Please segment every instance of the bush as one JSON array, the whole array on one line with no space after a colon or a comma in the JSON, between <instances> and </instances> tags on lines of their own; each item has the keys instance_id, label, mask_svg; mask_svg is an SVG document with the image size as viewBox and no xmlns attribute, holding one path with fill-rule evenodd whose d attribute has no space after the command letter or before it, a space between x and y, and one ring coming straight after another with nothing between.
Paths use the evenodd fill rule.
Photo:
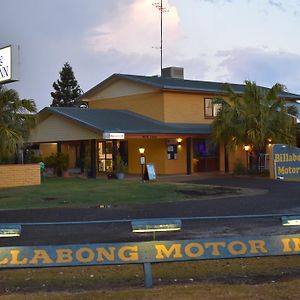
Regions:
<instances>
[{"instance_id":1,"label":"bush","mask_svg":"<svg viewBox=\"0 0 300 300\"><path fill-rule=\"evenodd\" d=\"M240 160L238 160L235 165L234 168L233 173L236 175L243 175L247 174L247 169Z\"/></svg>"},{"instance_id":2,"label":"bush","mask_svg":"<svg viewBox=\"0 0 300 300\"><path fill-rule=\"evenodd\" d=\"M68 154L62 153L58 153L56 154L52 154L44 159L45 167L48 168L53 168L55 172L57 175L61 175L62 171L67 171L69 167L69 158Z\"/></svg>"}]
</instances>

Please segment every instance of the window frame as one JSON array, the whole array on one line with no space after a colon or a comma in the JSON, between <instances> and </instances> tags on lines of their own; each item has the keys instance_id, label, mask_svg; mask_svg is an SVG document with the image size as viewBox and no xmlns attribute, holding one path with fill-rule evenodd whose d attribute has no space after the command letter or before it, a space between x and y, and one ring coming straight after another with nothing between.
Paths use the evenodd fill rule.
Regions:
<instances>
[{"instance_id":1,"label":"window frame","mask_svg":"<svg viewBox=\"0 0 300 300\"><path fill-rule=\"evenodd\" d=\"M221 105L219 104L214 104L211 102L215 99L206 97L204 99L204 115L205 119L212 119L216 118L217 114L219 109L217 107ZM209 100L210 101L210 105L207 105L207 101ZM210 113L207 113L208 112Z\"/></svg>"}]
</instances>

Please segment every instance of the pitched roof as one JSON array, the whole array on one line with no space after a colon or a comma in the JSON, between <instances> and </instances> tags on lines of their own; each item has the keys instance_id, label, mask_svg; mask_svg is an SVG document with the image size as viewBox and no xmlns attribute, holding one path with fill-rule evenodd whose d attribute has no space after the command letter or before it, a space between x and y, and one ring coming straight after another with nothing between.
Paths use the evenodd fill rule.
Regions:
<instances>
[{"instance_id":1,"label":"pitched roof","mask_svg":"<svg viewBox=\"0 0 300 300\"><path fill-rule=\"evenodd\" d=\"M211 126L204 124L197 124L165 123L125 110L97 109L74 108L62 107L47 107L39 112L40 115L47 114L55 114L84 126L94 131L105 132L139 133L149 133L190 134L207 134L211 132Z\"/></svg>"},{"instance_id":2,"label":"pitched roof","mask_svg":"<svg viewBox=\"0 0 300 300\"><path fill-rule=\"evenodd\" d=\"M146 76L123 74L114 74L109 77L91 89L81 96L82 99L89 96L93 94L96 90L104 88L109 84L114 81L118 79L126 79L138 83L147 85L157 89L164 90L170 90L186 92L203 93L226 94L224 87L224 82L203 81L182 79L172 78L153 76ZM245 86L244 84L235 84L229 83L233 89L235 93L239 94L243 94ZM281 92L280 96L291 100L295 100L300 99L300 95L287 92ZM268 88L260 86L262 88L268 90Z\"/></svg>"}]
</instances>

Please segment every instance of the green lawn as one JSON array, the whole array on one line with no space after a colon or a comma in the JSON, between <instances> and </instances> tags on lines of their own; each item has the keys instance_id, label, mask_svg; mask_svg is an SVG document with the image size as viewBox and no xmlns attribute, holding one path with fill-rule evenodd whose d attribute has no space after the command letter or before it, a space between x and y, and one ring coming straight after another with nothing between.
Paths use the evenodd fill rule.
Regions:
<instances>
[{"instance_id":1,"label":"green lawn","mask_svg":"<svg viewBox=\"0 0 300 300\"><path fill-rule=\"evenodd\" d=\"M238 259L156 264L152 264L154 289L143 289L144 281L142 265L126 265L61 268L33 269L1 270L0 285L0 299L30 299L34 300L41 299L129 299L158 299L163 300L178 299L228 299L232 300L253 299L273 300L278 299L299 299L300 290L299 267L300 256L291 256L287 257L273 257Z\"/></svg>"},{"instance_id":2,"label":"green lawn","mask_svg":"<svg viewBox=\"0 0 300 300\"><path fill-rule=\"evenodd\" d=\"M137 180L118 180L96 179L72 178L46 178L41 185L37 186L27 187L0 189L0 209L13 209L67 207L93 207L103 205L109 205L139 203L148 203L168 201L174 201L207 197L209 195L230 195L243 193L241 189L214 187L194 184L148 182L142 183Z\"/></svg>"}]
</instances>

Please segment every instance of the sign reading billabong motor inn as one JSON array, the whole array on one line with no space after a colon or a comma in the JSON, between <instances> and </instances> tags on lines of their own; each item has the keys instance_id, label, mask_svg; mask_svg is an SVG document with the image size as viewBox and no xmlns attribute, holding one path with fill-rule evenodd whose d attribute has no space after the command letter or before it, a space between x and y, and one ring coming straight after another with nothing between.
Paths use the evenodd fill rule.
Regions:
<instances>
[{"instance_id":1,"label":"sign reading billabong motor inn","mask_svg":"<svg viewBox=\"0 0 300 300\"><path fill-rule=\"evenodd\" d=\"M196 260L203 260L233 258L265 256L290 255L300 254L300 235L282 235L280 236L249 237L213 238L207 239L164 241L138 242L123 243L97 244L60 245L48 246L0 247L0 268L48 267L65 266L92 265L124 264L141 263L151 263Z\"/></svg>"}]
</instances>

